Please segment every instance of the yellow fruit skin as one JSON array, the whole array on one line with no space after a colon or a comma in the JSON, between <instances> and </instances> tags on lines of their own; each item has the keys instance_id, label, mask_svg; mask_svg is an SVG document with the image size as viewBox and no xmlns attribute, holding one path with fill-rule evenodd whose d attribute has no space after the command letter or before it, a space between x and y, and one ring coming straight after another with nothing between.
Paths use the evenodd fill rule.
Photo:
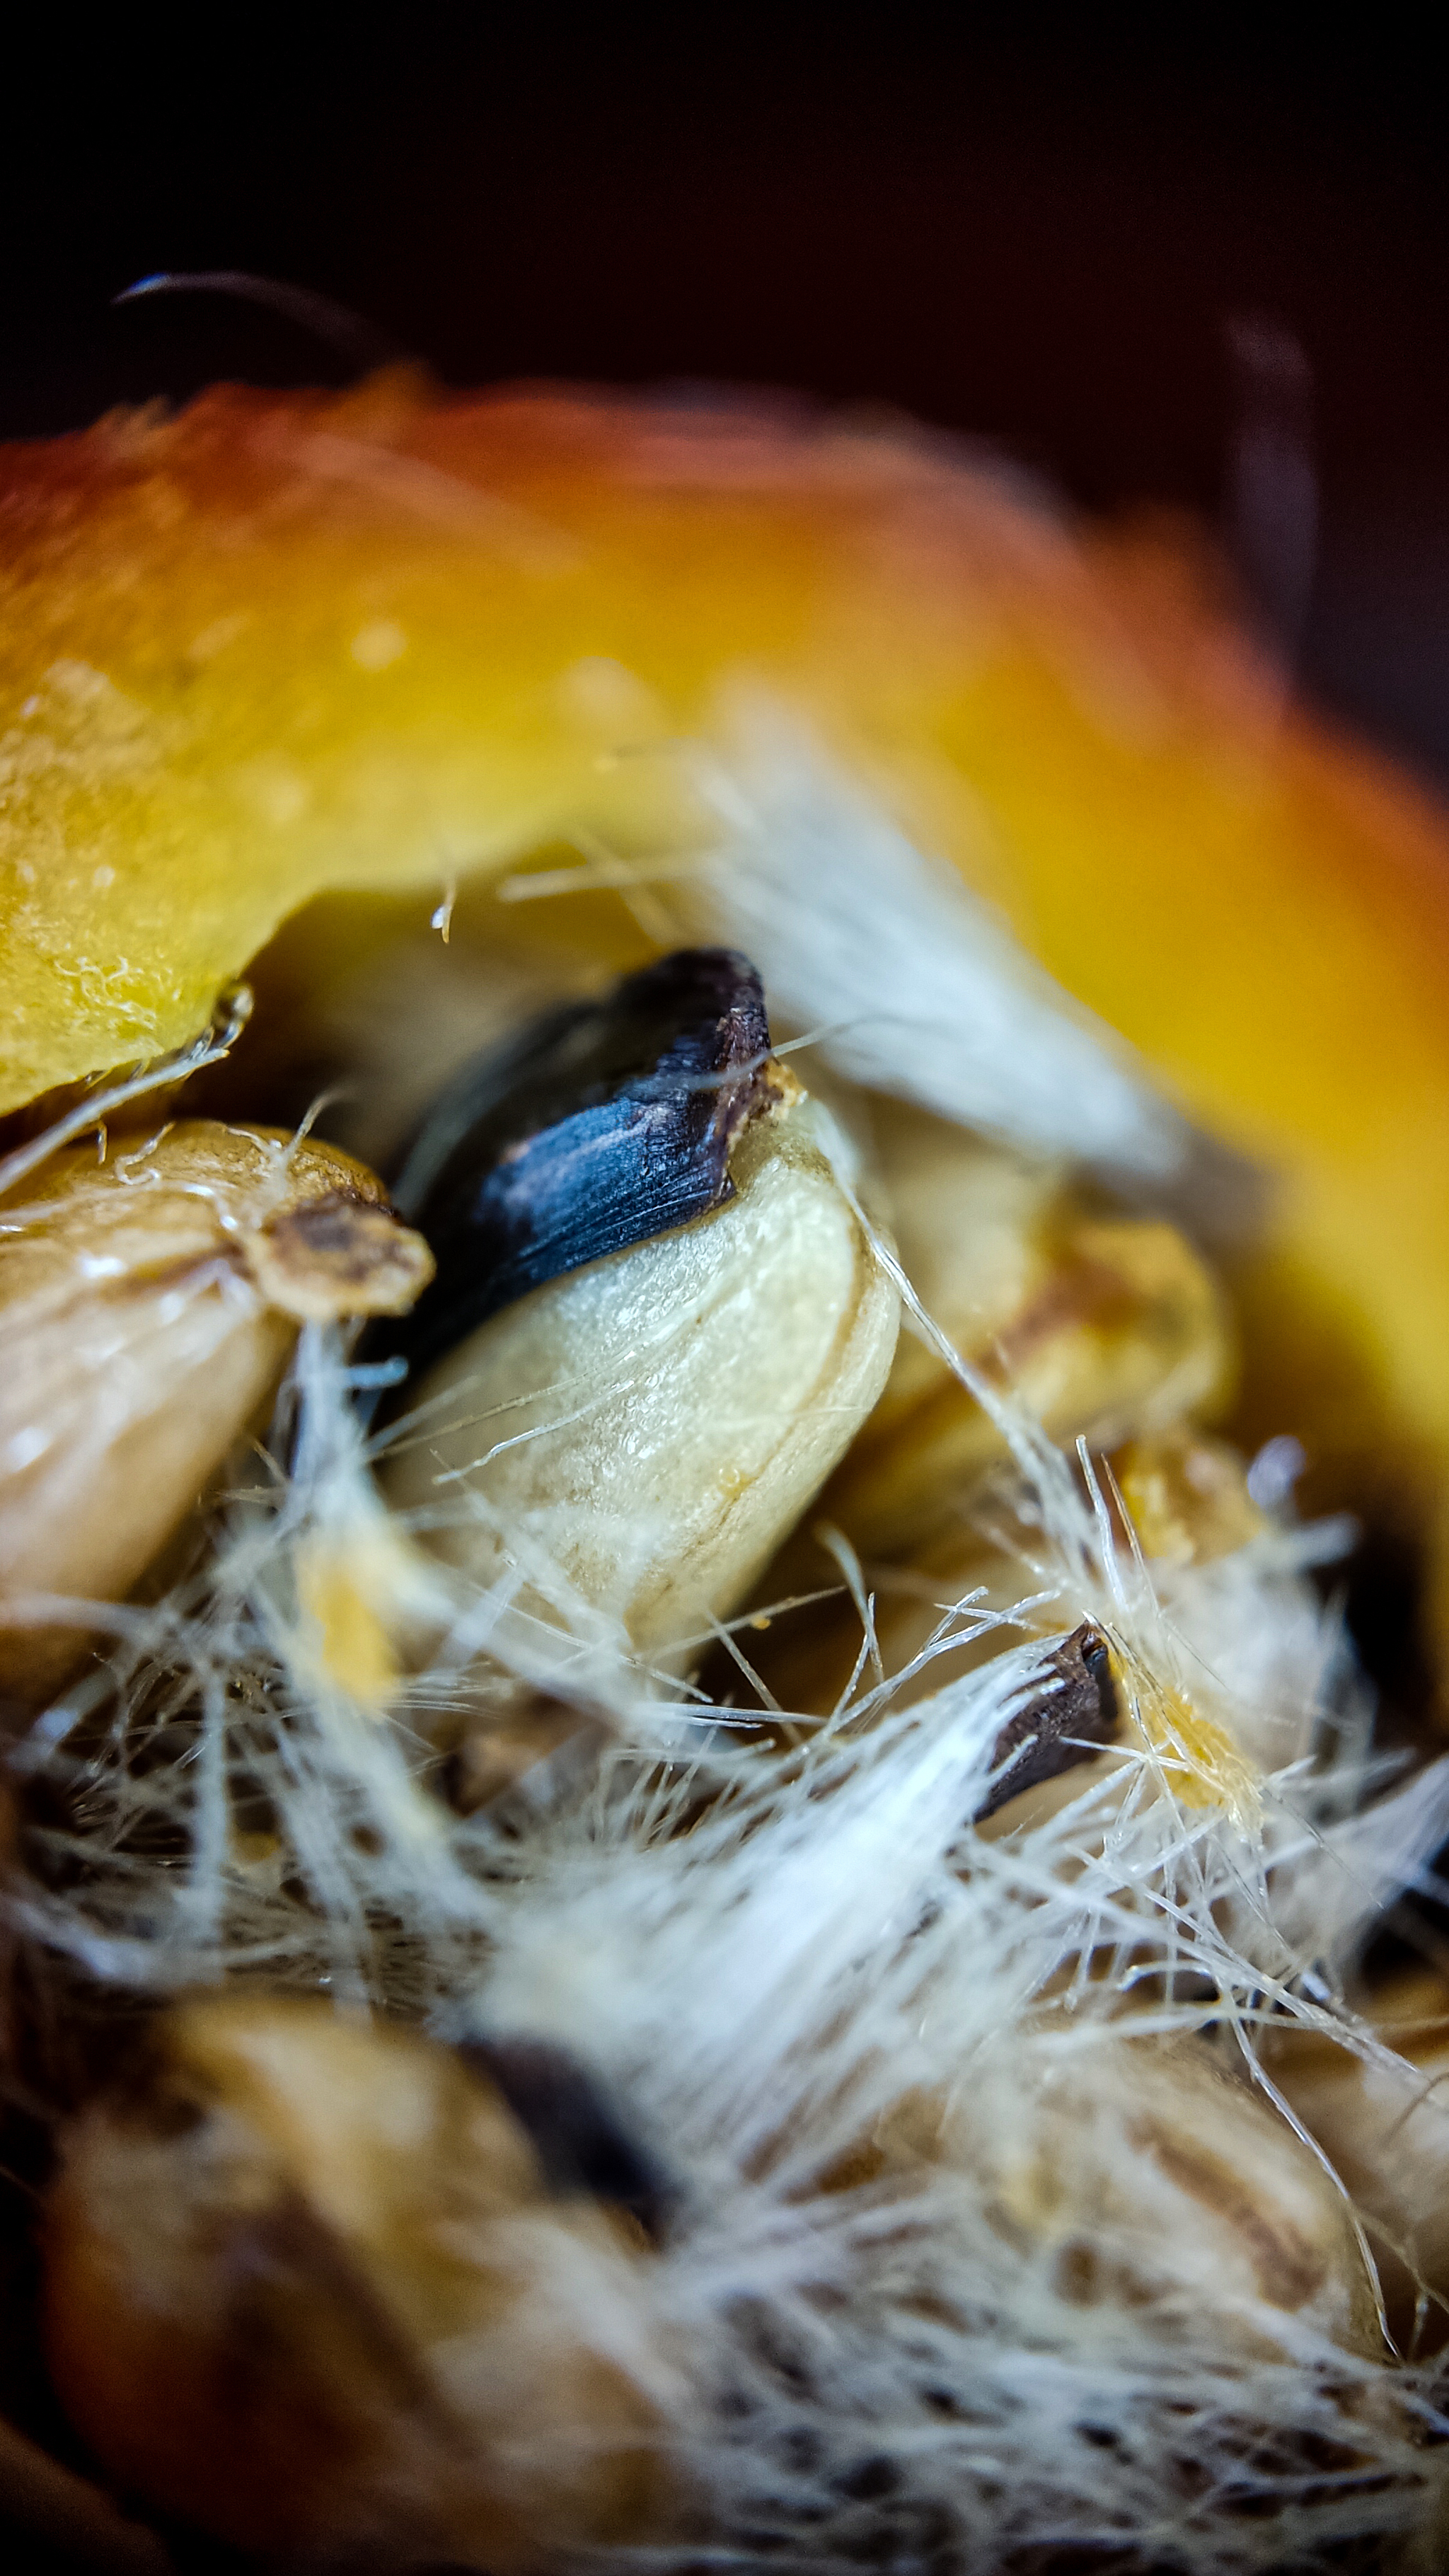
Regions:
<instances>
[{"instance_id":1,"label":"yellow fruit skin","mask_svg":"<svg viewBox=\"0 0 1449 2576\"><path fill-rule=\"evenodd\" d=\"M791 698L927 843L958 860L1065 985L1130 1037L1201 1123L1265 1161L1280 1184L1268 1245L1241 1268L1248 1341L1244 1430L1299 1432L1318 1468L1314 1500L1361 1497L1411 1526L1445 1513L1449 1372L1443 1364L1449 1231L1449 830L1425 798L1293 707L1174 536L1083 536L1013 483L927 439L822 428L787 409L709 413L552 392L442 399L401 373L337 398L215 390L175 420L132 414L0 460L0 1106L185 1038L279 921L324 887L442 886L585 824L627 847L667 837L679 787L667 757L610 758L706 728L719 685L744 672Z\"/></svg>"},{"instance_id":2,"label":"yellow fruit skin","mask_svg":"<svg viewBox=\"0 0 1449 2576\"><path fill-rule=\"evenodd\" d=\"M1298 712L1245 702L1216 710L1177 691L1139 741L1094 722L1042 673L1019 667L953 710L946 733L952 755L986 799L1011 860L1010 903L1017 926L1049 968L1141 1049L1205 1126L1262 1161L1277 1185L1267 1243L1237 1267L1248 1363L1238 1426L1247 1439L1293 1429L1311 1446L1310 1500L1345 1494L1409 1524L1426 1507L1443 1512L1449 1385L1443 1354L1449 1299L1449 834L1434 810L1384 767ZM1150 654L1153 628L1144 610L1137 650Z\"/></svg>"}]
</instances>

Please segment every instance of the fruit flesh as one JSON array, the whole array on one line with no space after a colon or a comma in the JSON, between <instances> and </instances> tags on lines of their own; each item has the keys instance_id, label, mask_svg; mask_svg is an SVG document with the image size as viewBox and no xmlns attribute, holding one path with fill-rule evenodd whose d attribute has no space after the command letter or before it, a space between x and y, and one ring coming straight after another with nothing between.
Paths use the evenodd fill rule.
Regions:
<instances>
[{"instance_id":1,"label":"fruit flesh","mask_svg":"<svg viewBox=\"0 0 1449 2576\"><path fill-rule=\"evenodd\" d=\"M1449 1251L1449 831L1425 798L1304 714L1221 609L1190 548L1165 533L1082 535L1018 482L926 438L825 428L787 407L709 412L551 392L442 399L401 373L335 398L215 390L175 420L132 414L0 460L4 609L0 650L0 1108L184 1039L279 922L325 888L436 888L586 830L623 849L666 847L700 828L669 744L708 735L720 691L743 673L796 706L926 845L956 860L1066 987L1128 1036L1202 1124L1261 1160L1278 1182L1270 1233L1236 1281L1248 1320L1245 1433L1296 1430L1319 1468L1313 1500L1357 1499L1410 1527L1444 1515L1449 1383L1441 1361Z\"/></svg>"}]
</instances>

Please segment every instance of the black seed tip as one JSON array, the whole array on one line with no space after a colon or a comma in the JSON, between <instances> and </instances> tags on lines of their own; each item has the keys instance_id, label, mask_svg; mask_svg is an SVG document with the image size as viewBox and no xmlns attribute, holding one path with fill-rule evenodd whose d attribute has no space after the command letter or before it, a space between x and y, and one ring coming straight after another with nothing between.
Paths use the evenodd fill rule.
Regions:
<instances>
[{"instance_id":1,"label":"black seed tip","mask_svg":"<svg viewBox=\"0 0 1449 2576\"><path fill-rule=\"evenodd\" d=\"M1115 1735L1119 1713L1109 1648L1099 1628L1086 1621L1047 1659L1040 1691L1001 1728L992 1750L993 1785L973 1818L980 1823L1022 1791L1085 1762Z\"/></svg>"},{"instance_id":2,"label":"black seed tip","mask_svg":"<svg viewBox=\"0 0 1449 2576\"><path fill-rule=\"evenodd\" d=\"M547 1281L682 1224L729 1198L728 1157L739 1128L773 1096L768 1027L759 977L746 957L722 948L679 951L618 983L597 1001L563 1008L465 1068L435 1104L409 1152L392 1192L399 1214L426 1236L438 1274L409 1317L372 1338L368 1353L401 1351L414 1376L508 1304Z\"/></svg>"}]
</instances>

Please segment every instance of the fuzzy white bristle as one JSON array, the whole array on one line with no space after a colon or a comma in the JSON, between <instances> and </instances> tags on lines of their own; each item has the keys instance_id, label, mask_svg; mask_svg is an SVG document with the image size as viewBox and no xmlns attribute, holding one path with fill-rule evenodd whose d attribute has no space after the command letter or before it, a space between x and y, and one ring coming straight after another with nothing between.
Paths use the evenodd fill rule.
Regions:
<instances>
[{"instance_id":1,"label":"fuzzy white bristle","mask_svg":"<svg viewBox=\"0 0 1449 2576\"><path fill-rule=\"evenodd\" d=\"M1152 1579L1089 1455L1066 1457L917 1312L915 1320L1001 1429L1014 1465L991 1505L1026 1535L1016 1613L961 1599L907 1675L878 1680L868 1644L836 1715L755 1731L631 1651L627 1636L502 1527L503 1572L484 1586L440 1561L377 1498L374 1455L419 1431L407 1418L371 1442L359 1426L357 1377L333 1328L305 1327L263 1474L228 1506L211 1567L154 1608L117 1612L111 1669L44 1716L20 1758L72 1802L13 1918L38 1962L153 1995L232 1976L314 1990L423 2019L444 2034L527 2032L574 2048L667 2163L678 2212L650 2294L679 2369L675 2436L710 2534L692 2565L1017 2571L1062 2548L1202 2575L1318 2564L1357 2536L1422 2533L1438 2511L1439 2384L1428 2366L1385 2371L1319 2317L1144 2256L1139 2203L1173 2236L1173 2184L1123 2095L1124 2033L1188 2036L1276 2104L1258 2049L1264 2025L1302 2024L1373 2055L1338 1983L1380 1908L1422 1876L1449 1827L1449 1759L1390 1796L1369 1752L1366 1689L1306 1574L1349 1533L1280 1525L1226 1558ZM755 952L796 1023L848 1022L828 1043L843 1070L1018 1142L1162 1173L1180 1158L1180 1124L853 789L825 775L798 737L755 730L740 772L746 805L728 855L689 882L695 915ZM1131 1725L1075 1792L1004 1834L975 1828L1002 1724L1039 1688L1052 1643L1090 1617L1109 1637ZM493 1675L573 1703L584 1731L499 1809L459 1818L431 1788L440 1726L469 1707L483 1654ZM1018 2177L1067 2141L1093 2200L1091 2295L1066 2259L1068 2232L1002 2215ZM852 2179L851 2157L917 2098L952 2145ZM1005 1651L926 1697L908 1696L944 1645L999 1626ZM443 1483L433 1518L483 1506Z\"/></svg>"},{"instance_id":2,"label":"fuzzy white bristle","mask_svg":"<svg viewBox=\"0 0 1449 2576\"><path fill-rule=\"evenodd\" d=\"M1253 2313L1243 2348L1210 2305L1196 2320L1171 2279L1145 2300L1081 2302L1054 2247L1004 2234L988 2180L1004 2139L1028 2159L1045 2092L1066 2079L1112 2131L1083 2154L1115 2157L1125 2193L1153 2185L1152 2156L1110 2123L1123 2009L1139 2032L1215 2030L1218 2053L1250 2075L1268 2015L1355 2034L1332 1995L1332 1951L1449 1831L1449 1762L1347 1825L1340 1818L1363 1780L1358 1751L1266 1775L1256 1814L1178 1799L1170 1759L1145 1741L1054 1814L1002 1840L972 1829L1001 1723L1032 1689L1045 1649L1020 1645L909 1708L878 1684L787 1752L743 1745L616 1648L606 1687L580 1691L611 1723L611 1750L533 1797L527 1823L455 1819L417 1780L426 1749L405 1716L383 1723L325 1678L296 1583L308 1547L378 1536L347 1366L327 1332L309 1330L293 1384L292 1477L238 1504L210 1592L155 1614L148 1652L123 1648L114 1723L87 1755L72 1893L29 1900L29 1937L101 1977L163 1990L236 1973L337 1991L459 2030L523 2031L568 2043L607 2082L639 2136L663 2142L681 2210L653 2290L666 2340L685 2358L677 2433L729 2564L764 2548L787 2566L844 2565L867 2530L905 2566L938 2546L983 2570L1056 2533L1139 2541L1194 2463L1195 2501L1174 2532L1175 2563L1197 2570L1276 2565L1245 2506L1255 2493L1290 2511L1305 2550L1354 2526L1353 2490L1392 2479L1365 2522L1411 2528L1432 2470L1415 2428L1434 2411L1429 2373L1399 2373L1392 2408L1372 2396L1382 2371L1278 2308ZM1075 1471L1021 1422L1022 1495L1066 1629L1086 1612L1105 1617L1139 1696L1199 1669L1184 1637L1223 1613L1224 1570L1178 1576L1172 1621ZM1355 1687L1288 1544L1231 1560L1232 1636L1247 1680L1291 1645L1304 1680L1295 1734L1334 1713L1335 1682ZM821 2177L912 2092L965 2106L976 2152L917 2166L891 2189L821 2189ZM460 1638L509 1658L508 1601L471 1599L454 1578L429 1608L446 1642L408 1688L419 1723L460 1691ZM271 1802L276 1848L251 1856L231 1805L242 1786ZM1351 2417L1356 2458L1345 2487L1306 2463ZM1110 2276L1120 2219L1100 2210L1096 2254ZM160 1826L175 1839L164 1873L141 1856ZM46 1760L63 1772L67 1748L51 1718ZM608 1662L597 1634L585 1641L596 1684ZM401 1538L399 1583L418 1579Z\"/></svg>"},{"instance_id":3,"label":"fuzzy white bristle","mask_svg":"<svg viewBox=\"0 0 1449 2576\"><path fill-rule=\"evenodd\" d=\"M720 809L722 843L698 868L671 878L661 890L666 903L693 934L726 938L757 961L782 1020L820 1035L822 1055L840 1072L1040 1155L1060 1154L1163 1180L1181 1168L1190 1133L1132 1062L1128 1049L1047 978L953 869L922 852L876 800L841 771L801 722L762 697L738 690L728 695L718 718L729 766L704 773Z\"/></svg>"}]
</instances>

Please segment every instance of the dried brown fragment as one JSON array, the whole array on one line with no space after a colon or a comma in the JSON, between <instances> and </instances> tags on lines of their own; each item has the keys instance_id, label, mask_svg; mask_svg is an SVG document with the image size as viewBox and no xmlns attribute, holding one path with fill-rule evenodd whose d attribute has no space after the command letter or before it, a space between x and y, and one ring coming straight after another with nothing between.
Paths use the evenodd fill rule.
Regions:
<instances>
[{"instance_id":1,"label":"dried brown fragment","mask_svg":"<svg viewBox=\"0 0 1449 2576\"><path fill-rule=\"evenodd\" d=\"M976 1811L976 1822L990 1818L1020 1793L1088 1761L1116 1732L1120 1714L1107 1641L1093 1622L1085 1622L1046 1660L1039 1692L1002 1727L993 1748L991 1769L997 1775L985 1801Z\"/></svg>"},{"instance_id":2,"label":"dried brown fragment","mask_svg":"<svg viewBox=\"0 0 1449 2576\"><path fill-rule=\"evenodd\" d=\"M248 1271L272 1307L303 1320L329 1321L342 1316L401 1315L429 1284L435 1264L422 1236L400 1224L387 1206L337 1188L272 1217L245 1245Z\"/></svg>"}]
</instances>

